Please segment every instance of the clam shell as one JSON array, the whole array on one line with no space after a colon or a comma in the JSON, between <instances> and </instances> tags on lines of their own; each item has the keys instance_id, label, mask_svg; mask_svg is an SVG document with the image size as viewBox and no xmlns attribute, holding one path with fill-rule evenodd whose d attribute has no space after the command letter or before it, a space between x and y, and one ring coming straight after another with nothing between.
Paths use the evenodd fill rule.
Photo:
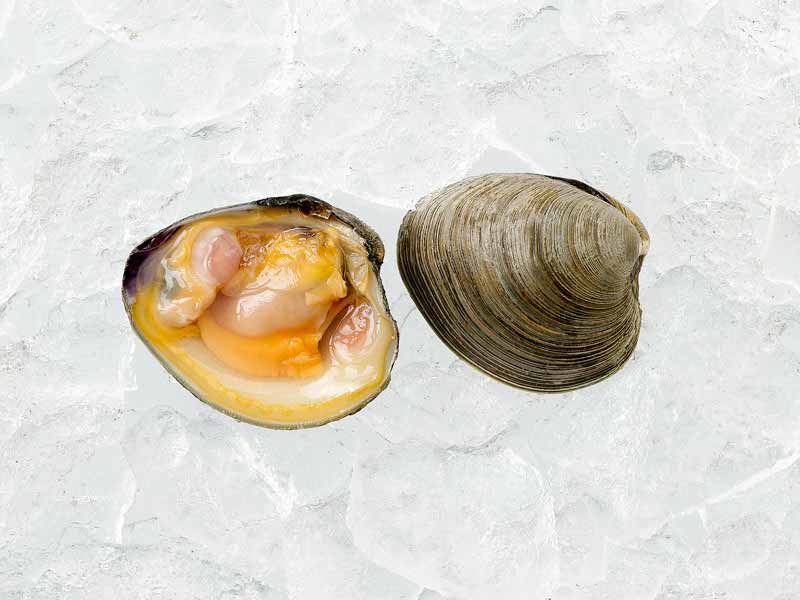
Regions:
<instances>
[{"instance_id":1,"label":"clam shell","mask_svg":"<svg viewBox=\"0 0 800 600\"><path fill-rule=\"evenodd\" d=\"M398 260L401 276L415 304L438 336L461 358L501 382L531 391L560 392L587 386L619 371L636 347L642 314L638 300L638 274L649 247L649 235L635 214L612 197L581 182L534 174L489 174L459 181L427 196L403 220L398 239Z\"/></svg>"},{"instance_id":2,"label":"clam shell","mask_svg":"<svg viewBox=\"0 0 800 600\"><path fill-rule=\"evenodd\" d=\"M238 420L273 429L299 429L319 426L355 413L379 395L389 385L391 372L397 353L399 336L396 323L391 314L379 272L384 258L384 246L377 233L357 217L320 199L302 193L287 196L273 197L216 209L191 215L161 230L144 240L133 249L126 262L122 280L122 300L133 330L160 363L180 384L201 401ZM202 218L232 212L245 211L259 207L271 207L295 209L311 219L319 219L321 224L330 220L336 220L350 227L362 241L379 291L377 301L381 302L393 329L394 338L384 379L365 396L345 410L323 415L311 420L273 420L251 417L236 410L226 409L213 399L206 397L191 380L181 374L163 355L136 325L132 312L137 290L143 281L140 271L150 256L164 247L183 226Z\"/></svg>"}]
</instances>

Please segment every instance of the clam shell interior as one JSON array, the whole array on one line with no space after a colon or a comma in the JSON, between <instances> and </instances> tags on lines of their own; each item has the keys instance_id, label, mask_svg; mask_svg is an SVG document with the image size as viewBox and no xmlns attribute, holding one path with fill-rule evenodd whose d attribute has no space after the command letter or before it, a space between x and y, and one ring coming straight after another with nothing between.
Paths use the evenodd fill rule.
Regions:
<instances>
[{"instance_id":1,"label":"clam shell interior","mask_svg":"<svg viewBox=\"0 0 800 600\"><path fill-rule=\"evenodd\" d=\"M264 200L192 216L173 225L142 242L129 257L123 283L123 300L134 330L167 370L199 399L238 419L273 428L296 428L316 426L355 412L376 396L387 384L397 350L397 329L389 311L379 274L384 249L376 233L353 216L317 199L305 195ZM371 308L372 320L367 348L343 358L337 354L327 332L318 340L322 364L312 369L284 369L272 377L243 371L220 357L220 350L208 345L210 333L202 325L204 317L178 326L165 322L159 307L163 300L169 261L182 251L189 255L192 241L214 227L241 236L243 231L269 236L288 232L302 241L304 236L318 235L336 248L335 259L341 262L342 280L347 282L335 307L320 327L333 329L351 305L367 304ZM226 347L235 352L251 342L250 338L233 336L242 344L228 343ZM225 287L216 290L218 303ZM214 332L220 329L214 321Z\"/></svg>"}]
</instances>

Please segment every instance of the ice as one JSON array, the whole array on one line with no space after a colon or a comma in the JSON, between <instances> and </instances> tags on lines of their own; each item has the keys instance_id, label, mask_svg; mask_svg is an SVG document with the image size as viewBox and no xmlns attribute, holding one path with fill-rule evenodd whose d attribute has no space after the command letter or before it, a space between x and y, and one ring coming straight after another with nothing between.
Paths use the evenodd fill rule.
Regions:
<instances>
[{"instance_id":1,"label":"ice","mask_svg":"<svg viewBox=\"0 0 800 600\"><path fill-rule=\"evenodd\" d=\"M771 215L769 236L765 250L764 261L764 273L771 280L790 284L800 291L800 264L794 259L800 252L800 215L794 212L781 207L776 207Z\"/></svg>"},{"instance_id":2,"label":"ice","mask_svg":"<svg viewBox=\"0 0 800 600\"><path fill-rule=\"evenodd\" d=\"M171 410L163 408L148 411L129 426L122 444L126 458L136 478L137 492L125 511L121 525L122 544L160 545L167 539L178 538L212 552L215 560L236 570L244 570L265 580L282 581L283 564L277 542L282 536L283 518L292 510L294 493L289 479L259 458L245 439L230 434L231 424L221 419L189 419Z\"/></svg>"},{"instance_id":3,"label":"ice","mask_svg":"<svg viewBox=\"0 0 800 600\"><path fill-rule=\"evenodd\" d=\"M711 582L734 578L739 579L755 572L769 558L769 549L775 538L775 526L763 515L749 515L711 531L708 544L704 550L695 557L697 567L706 573Z\"/></svg>"},{"instance_id":4,"label":"ice","mask_svg":"<svg viewBox=\"0 0 800 600\"><path fill-rule=\"evenodd\" d=\"M476 598L577 600L794 599L800 597L800 112L800 10L795 2L760 0L486 2L482 0L337 3L177 0L167 2L6 0L0 9L0 598L145 598L466 600ZM120 303L120 272L130 248L153 232L189 213L295 191L331 200L375 227L386 243L384 283L402 338L391 386L357 415L312 431L270 431L237 422L197 401L164 371L131 332ZM560 395L530 394L502 386L460 361L436 338L404 289L396 267L395 244L401 218L419 197L448 182L487 171L534 171L584 179L632 206L651 232L652 245L640 277L643 324L639 346L621 373L590 388Z\"/></svg>"},{"instance_id":5,"label":"ice","mask_svg":"<svg viewBox=\"0 0 800 600\"><path fill-rule=\"evenodd\" d=\"M286 600L288 596L269 582L221 565L211 556L181 539L173 539L154 545L129 544L125 546L81 543L64 544L55 552L43 557L31 574L35 579L35 583L19 594L12 592L9 598L26 598L44 599L57 597L69 600L79 600L89 597L101 600L136 600L144 597L159 600L188 600L207 597L228 600Z\"/></svg>"},{"instance_id":6,"label":"ice","mask_svg":"<svg viewBox=\"0 0 800 600\"><path fill-rule=\"evenodd\" d=\"M416 443L394 444L360 462L354 474L347 520L357 546L379 563L433 589L457 596L474 598L539 596L547 593L557 578L558 569L552 495L538 469L524 460L511 449L495 445L474 449L440 449Z\"/></svg>"},{"instance_id":7,"label":"ice","mask_svg":"<svg viewBox=\"0 0 800 600\"><path fill-rule=\"evenodd\" d=\"M487 443L511 425L514 417L522 410L529 398L526 394L490 380L471 367L461 362L436 367L434 362L399 360L393 374L393 384L388 391L360 414L358 418L384 438L394 443L406 440L432 441L443 447L458 446L474 447ZM415 311L401 327L401 336L408 333L413 320L421 319ZM420 360L420 354L412 357ZM453 360L451 355L445 360Z\"/></svg>"},{"instance_id":8,"label":"ice","mask_svg":"<svg viewBox=\"0 0 800 600\"><path fill-rule=\"evenodd\" d=\"M353 537L345 524L347 501L345 497L338 497L327 503L297 510L289 520L285 535L285 551L288 590L291 598L322 598L329 597L371 600L375 598L391 598L399 600L418 600L420 593L420 586L388 569L379 566L353 542Z\"/></svg>"}]
</instances>

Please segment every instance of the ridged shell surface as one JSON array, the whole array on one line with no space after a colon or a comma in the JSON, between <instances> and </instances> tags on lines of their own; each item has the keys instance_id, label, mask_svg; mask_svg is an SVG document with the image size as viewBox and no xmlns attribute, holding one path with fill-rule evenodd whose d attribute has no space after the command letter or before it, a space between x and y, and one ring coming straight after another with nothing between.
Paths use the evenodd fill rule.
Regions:
<instances>
[{"instance_id":1,"label":"ridged shell surface","mask_svg":"<svg viewBox=\"0 0 800 600\"><path fill-rule=\"evenodd\" d=\"M533 174L489 174L456 182L422 199L416 208L405 216L398 239L398 259L401 275L416 305L439 337L460 357L500 381L524 389L543 392L565 391L589 385L619 370L635 349L640 329L641 311L638 300L638 274L649 245L649 235L635 214L613 198L580 182Z\"/></svg>"}]
</instances>

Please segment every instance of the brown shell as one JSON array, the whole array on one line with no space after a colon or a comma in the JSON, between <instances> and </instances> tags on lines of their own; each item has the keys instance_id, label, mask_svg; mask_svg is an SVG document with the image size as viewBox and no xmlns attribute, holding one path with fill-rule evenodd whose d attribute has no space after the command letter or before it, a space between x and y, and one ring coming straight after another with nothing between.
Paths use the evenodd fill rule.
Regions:
<instances>
[{"instance_id":1,"label":"brown shell","mask_svg":"<svg viewBox=\"0 0 800 600\"><path fill-rule=\"evenodd\" d=\"M525 389L542 392L558 392L584 387L619 371L636 347L642 315L638 300L638 273L649 246L649 235L635 214L612 197L581 182L533 174L490 174L459 181L427 196L404 218L398 240L398 260L401 276L414 302L439 337L460 357L501 382Z\"/></svg>"}]
</instances>

